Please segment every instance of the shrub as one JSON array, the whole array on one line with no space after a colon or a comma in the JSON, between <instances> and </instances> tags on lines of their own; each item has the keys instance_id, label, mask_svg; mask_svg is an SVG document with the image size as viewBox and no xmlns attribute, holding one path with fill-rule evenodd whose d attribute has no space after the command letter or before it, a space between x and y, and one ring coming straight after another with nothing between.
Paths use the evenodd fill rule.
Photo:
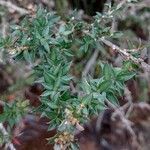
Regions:
<instances>
[{"instance_id":1,"label":"shrub","mask_svg":"<svg viewBox=\"0 0 150 150\"><path fill-rule=\"evenodd\" d=\"M117 46L110 42L118 39L123 36L122 33L113 31L111 27L114 17L121 15L122 11L130 2L121 3L112 7L110 3L106 5L106 10L103 14L99 13L91 19L93 21L89 23L79 18L77 12L75 11L63 21L57 14L48 12L45 10L39 7L35 15L27 16L23 19L19 25L13 25L11 28L12 32L10 36L0 41L0 47L5 49L5 53L9 53L17 62L26 62L32 66L35 82L42 83L44 90L41 96L41 105L37 108L33 109L31 113L40 112L42 117L46 117L50 119L48 131L49 130L57 129L57 134L49 140L55 142L55 148L62 146L73 149L78 145L75 144L74 133L76 129L83 130L82 125L86 122L93 116L98 114L107 107L106 102L110 102L113 105L119 106L119 102L118 99L124 95L125 83L136 75L136 72L145 65L144 61L128 53L126 49L123 50ZM121 67L114 67L108 62L105 59L97 63L98 72L95 78L89 74L89 69L83 71L81 78L76 78L72 72L72 68L74 67L74 58L78 57L82 57L86 54L95 53L92 58L96 59L99 53L105 54L105 48L110 47L113 52L123 55L125 59ZM10 104L6 103L4 107L6 111L1 114L0 119L1 122L7 121L11 128L18 121L18 116L21 117L25 112L18 109L23 107L28 107L24 101L20 104L16 103Z\"/></svg>"}]
</instances>

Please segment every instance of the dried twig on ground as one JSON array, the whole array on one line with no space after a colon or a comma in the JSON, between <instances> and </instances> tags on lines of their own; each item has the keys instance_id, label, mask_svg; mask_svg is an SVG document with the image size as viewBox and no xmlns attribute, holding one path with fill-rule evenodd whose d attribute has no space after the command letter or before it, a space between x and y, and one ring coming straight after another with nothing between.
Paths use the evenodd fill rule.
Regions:
<instances>
[{"instance_id":1,"label":"dried twig on ground","mask_svg":"<svg viewBox=\"0 0 150 150\"><path fill-rule=\"evenodd\" d=\"M29 13L29 11L23 8L21 8L13 4L9 1L0 0L0 5L1 5L14 10L18 12L22 15L30 14Z\"/></svg>"}]
</instances>

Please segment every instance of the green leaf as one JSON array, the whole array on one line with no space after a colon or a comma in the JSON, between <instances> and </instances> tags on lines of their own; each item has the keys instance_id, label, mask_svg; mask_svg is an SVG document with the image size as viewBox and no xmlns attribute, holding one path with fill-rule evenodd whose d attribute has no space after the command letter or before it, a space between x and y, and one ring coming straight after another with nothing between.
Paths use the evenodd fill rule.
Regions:
<instances>
[{"instance_id":1,"label":"green leaf","mask_svg":"<svg viewBox=\"0 0 150 150\"><path fill-rule=\"evenodd\" d=\"M49 123L48 131L50 131L56 129L57 126L56 125L55 120L51 120Z\"/></svg>"},{"instance_id":2,"label":"green leaf","mask_svg":"<svg viewBox=\"0 0 150 150\"><path fill-rule=\"evenodd\" d=\"M109 91L106 95L108 96L106 96L109 101L116 105L120 105L119 104L118 100L114 93L110 92Z\"/></svg>"},{"instance_id":3,"label":"green leaf","mask_svg":"<svg viewBox=\"0 0 150 150\"><path fill-rule=\"evenodd\" d=\"M79 146L75 143L71 143L71 150L79 150Z\"/></svg>"},{"instance_id":4,"label":"green leaf","mask_svg":"<svg viewBox=\"0 0 150 150\"><path fill-rule=\"evenodd\" d=\"M104 80L103 82L98 85L98 89L101 93L108 90L111 86L112 82L111 80Z\"/></svg>"},{"instance_id":5,"label":"green leaf","mask_svg":"<svg viewBox=\"0 0 150 150\"><path fill-rule=\"evenodd\" d=\"M127 71L129 72L121 72L117 75L116 79L124 82L134 77L136 74L135 72L131 72Z\"/></svg>"},{"instance_id":6,"label":"green leaf","mask_svg":"<svg viewBox=\"0 0 150 150\"><path fill-rule=\"evenodd\" d=\"M26 61L31 62L32 59L31 58L30 53L26 50L24 50L23 53L23 55Z\"/></svg>"},{"instance_id":7,"label":"green leaf","mask_svg":"<svg viewBox=\"0 0 150 150\"><path fill-rule=\"evenodd\" d=\"M1 123L5 122L6 118L6 114L5 113L3 114L4 113L0 114L0 121Z\"/></svg>"},{"instance_id":8,"label":"green leaf","mask_svg":"<svg viewBox=\"0 0 150 150\"><path fill-rule=\"evenodd\" d=\"M46 83L48 83L52 84L55 80L56 79L52 74L45 71L43 75L44 75L44 79Z\"/></svg>"},{"instance_id":9,"label":"green leaf","mask_svg":"<svg viewBox=\"0 0 150 150\"><path fill-rule=\"evenodd\" d=\"M114 32L112 36L112 38L116 38L117 39L122 37L123 35L123 33L121 32Z\"/></svg>"},{"instance_id":10,"label":"green leaf","mask_svg":"<svg viewBox=\"0 0 150 150\"><path fill-rule=\"evenodd\" d=\"M82 111L84 115L88 115L89 113L87 108L83 108Z\"/></svg>"},{"instance_id":11,"label":"green leaf","mask_svg":"<svg viewBox=\"0 0 150 150\"><path fill-rule=\"evenodd\" d=\"M58 105L53 102L48 102L45 104L49 106L49 107L53 109L57 109L58 107Z\"/></svg>"},{"instance_id":12,"label":"green leaf","mask_svg":"<svg viewBox=\"0 0 150 150\"><path fill-rule=\"evenodd\" d=\"M103 74L105 79L108 80L112 78L113 76L114 78L114 72L111 66L112 65L105 64L103 68Z\"/></svg>"},{"instance_id":13,"label":"green leaf","mask_svg":"<svg viewBox=\"0 0 150 150\"><path fill-rule=\"evenodd\" d=\"M69 31L64 31L62 34L66 36L67 35L71 34L73 31L71 30L67 30Z\"/></svg>"},{"instance_id":14,"label":"green leaf","mask_svg":"<svg viewBox=\"0 0 150 150\"><path fill-rule=\"evenodd\" d=\"M52 91L44 91L41 96L44 97L50 96L52 93Z\"/></svg>"},{"instance_id":15,"label":"green leaf","mask_svg":"<svg viewBox=\"0 0 150 150\"><path fill-rule=\"evenodd\" d=\"M41 44L45 49L48 53L50 50L48 42L47 43L46 39L42 38L40 40Z\"/></svg>"},{"instance_id":16,"label":"green leaf","mask_svg":"<svg viewBox=\"0 0 150 150\"><path fill-rule=\"evenodd\" d=\"M87 80L84 78L81 86L82 86L82 89L88 94L90 94L91 90L91 87Z\"/></svg>"},{"instance_id":17,"label":"green leaf","mask_svg":"<svg viewBox=\"0 0 150 150\"><path fill-rule=\"evenodd\" d=\"M85 44L81 46L79 50L85 52L86 53L87 52L89 48L89 44Z\"/></svg>"}]
</instances>

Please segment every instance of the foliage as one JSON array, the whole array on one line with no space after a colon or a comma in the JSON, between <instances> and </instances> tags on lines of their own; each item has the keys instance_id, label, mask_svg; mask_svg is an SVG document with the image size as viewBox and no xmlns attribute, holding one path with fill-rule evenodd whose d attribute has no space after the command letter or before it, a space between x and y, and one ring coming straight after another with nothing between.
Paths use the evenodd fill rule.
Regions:
<instances>
[{"instance_id":1,"label":"foliage","mask_svg":"<svg viewBox=\"0 0 150 150\"><path fill-rule=\"evenodd\" d=\"M9 103L4 104L3 111L3 112L0 116L0 122L8 122L8 124L9 124L11 128L17 123L19 122L22 117L23 117L26 112L27 112L28 108L27 106L29 105L28 101L15 101L15 102L8 104Z\"/></svg>"},{"instance_id":2,"label":"foliage","mask_svg":"<svg viewBox=\"0 0 150 150\"><path fill-rule=\"evenodd\" d=\"M114 67L108 63L100 62L98 65L100 72L97 78L93 78L92 76L82 77L79 81L70 71L73 64L73 59L80 51L83 55L94 49L96 49L103 53L105 47L100 39L107 38L112 40L120 38L123 35L119 32L115 32L111 30L111 24L113 20L113 16L120 15L120 11L124 6L117 5L113 7L109 4L106 6L107 10L104 14L99 13L94 17L92 23L88 23L78 18L75 11L68 17L64 23L55 13L50 13L39 7L35 16L28 16L22 20L21 25L15 25L11 26L12 32L11 36L0 40L0 47L5 49L8 53L12 54L16 61L25 61L31 64L35 64L38 60L37 66L32 65L37 83L38 82L43 84L45 90L41 96L41 106L36 111L40 111L42 116L46 116L50 119L49 126L49 130L56 128L57 130L56 140L55 141L57 146L64 144L69 143L68 148L74 145L70 144L75 141L70 137L77 128L81 128L80 124L84 123L94 115L98 115L101 111L107 107L105 104L105 99L111 102L115 105L119 105L118 98L124 95L125 82L135 76L137 67L130 61L125 61L121 68ZM4 108L4 112L0 117L0 122L8 121L11 127L18 121L24 112L24 103L20 104L18 108L18 103L6 104ZM73 93L70 87L70 82L76 82L76 93ZM61 141L60 143L59 137L65 134L71 140Z\"/></svg>"}]
</instances>

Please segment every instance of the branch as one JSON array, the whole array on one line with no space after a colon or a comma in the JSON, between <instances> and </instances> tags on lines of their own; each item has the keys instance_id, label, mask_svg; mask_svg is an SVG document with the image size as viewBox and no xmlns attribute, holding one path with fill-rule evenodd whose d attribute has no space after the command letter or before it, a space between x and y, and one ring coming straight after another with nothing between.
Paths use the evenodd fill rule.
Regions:
<instances>
[{"instance_id":1,"label":"branch","mask_svg":"<svg viewBox=\"0 0 150 150\"><path fill-rule=\"evenodd\" d=\"M110 47L114 50L115 50L126 59L128 59L132 60L135 64L140 65L140 67L144 70L148 72L150 72L150 65L144 62L144 60L140 58L136 58L127 52L127 49L122 49L116 45L109 41L103 38L99 39L106 45Z\"/></svg>"},{"instance_id":2,"label":"branch","mask_svg":"<svg viewBox=\"0 0 150 150\"><path fill-rule=\"evenodd\" d=\"M14 10L18 12L23 15L29 14L29 11L25 10L27 9L21 8L15 5L8 1L0 0L0 5L1 5Z\"/></svg>"},{"instance_id":3,"label":"branch","mask_svg":"<svg viewBox=\"0 0 150 150\"><path fill-rule=\"evenodd\" d=\"M88 74L90 70L93 66L98 56L99 52L98 50L95 50L94 54L93 54L87 63L83 71L82 76L87 76L87 74Z\"/></svg>"}]
</instances>

